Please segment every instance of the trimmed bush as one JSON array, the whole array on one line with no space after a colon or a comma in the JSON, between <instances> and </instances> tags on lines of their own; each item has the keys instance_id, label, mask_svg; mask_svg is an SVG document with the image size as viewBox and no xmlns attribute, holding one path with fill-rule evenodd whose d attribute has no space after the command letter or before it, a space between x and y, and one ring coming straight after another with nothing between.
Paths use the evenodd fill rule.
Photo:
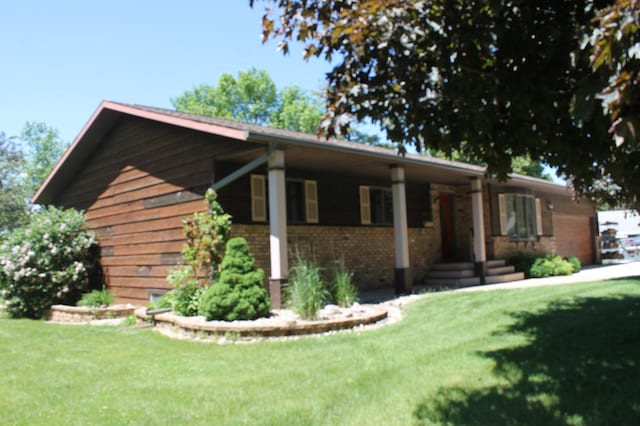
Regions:
<instances>
[{"instance_id":1,"label":"trimmed bush","mask_svg":"<svg viewBox=\"0 0 640 426\"><path fill-rule=\"evenodd\" d=\"M52 304L75 305L81 294L89 290L90 282L89 277L97 264L94 249L98 240L93 232L84 229L85 219L84 214L73 209L65 210L50 207L32 215L30 224L15 230L7 235L0 247L0 283L7 306L7 312L13 317L41 318Z\"/></svg>"},{"instance_id":2,"label":"trimmed bush","mask_svg":"<svg viewBox=\"0 0 640 426\"><path fill-rule=\"evenodd\" d=\"M531 252L519 252L512 255L507 259L507 264L514 266L516 272L523 272L526 278L530 278L531 276L530 272L531 268L534 264L537 259L547 255L543 253Z\"/></svg>"},{"instance_id":3,"label":"trimmed bush","mask_svg":"<svg viewBox=\"0 0 640 426\"><path fill-rule=\"evenodd\" d=\"M249 320L268 316L270 312L270 301L264 286L264 270L254 268L255 261L250 254L246 240L242 238L232 238L227 243L226 252L221 264L221 271L219 277L210 287L205 290L200 299L199 313L209 320L224 320L228 321L241 320Z\"/></svg>"},{"instance_id":4,"label":"trimmed bush","mask_svg":"<svg viewBox=\"0 0 640 426\"><path fill-rule=\"evenodd\" d=\"M574 271L573 265L559 256L552 254L536 259L530 270L530 276L536 278L565 275L571 275Z\"/></svg>"},{"instance_id":5,"label":"trimmed bush","mask_svg":"<svg viewBox=\"0 0 640 426\"><path fill-rule=\"evenodd\" d=\"M576 257L568 257L567 259L566 257L566 261L572 265L573 271L575 273L580 271L581 269L581 264L580 260Z\"/></svg>"},{"instance_id":6,"label":"trimmed bush","mask_svg":"<svg viewBox=\"0 0 640 426\"><path fill-rule=\"evenodd\" d=\"M105 287L101 290L94 290L88 293L83 294L77 305L80 306L96 308L109 306L113 301L113 297Z\"/></svg>"},{"instance_id":7,"label":"trimmed bush","mask_svg":"<svg viewBox=\"0 0 640 426\"><path fill-rule=\"evenodd\" d=\"M315 318L318 311L324 306L327 299L330 295L321 276L321 269L313 262L298 256L295 266L292 268L292 272L287 290L287 306L292 310L303 318L307 319L311 319Z\"/></svg>"}]
</instances>

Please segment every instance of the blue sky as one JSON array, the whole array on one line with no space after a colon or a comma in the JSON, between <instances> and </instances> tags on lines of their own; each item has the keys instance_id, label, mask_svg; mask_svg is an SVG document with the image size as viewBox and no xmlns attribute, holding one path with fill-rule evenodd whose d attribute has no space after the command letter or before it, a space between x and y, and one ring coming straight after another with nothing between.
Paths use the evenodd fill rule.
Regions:
<instances>
[{"instance_id":1,"label":"blue sky","mask_svg":"<svg viewBox=\"0 0 640 426\"><path fill-rule=\"evenodd\" d=\"M330 65L319 60L304 61L300 48L286 57L276 50L274 43L262 44L260 20L266 4L258 1L252 11L247 0L113 0L98 2L22 0L4 3L0 9L0 131L10 136L18 136L27 121L40 121L58 129L63 140L72 141L102 100L107 100L170 108L170 99L201 83L216 84L222 73L236 74L254 67L267 70L279 87L293 84L308 90L318 90Z\"/></svg>"}]
</instances>

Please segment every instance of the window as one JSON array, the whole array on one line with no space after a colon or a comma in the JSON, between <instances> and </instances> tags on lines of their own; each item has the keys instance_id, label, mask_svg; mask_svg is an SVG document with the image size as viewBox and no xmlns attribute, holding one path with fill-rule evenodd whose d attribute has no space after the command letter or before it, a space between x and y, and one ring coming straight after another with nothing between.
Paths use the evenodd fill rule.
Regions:
<instances>
[{"instance_id":1,"label":"window","mask_svg":"<svg viewBox=\"0 0 640 426\"><path fill-rule=\"evenodd\" d=\"M388 188L382 188L376 187L360 186L360 215L362 224L385 225L393 225L393 210L392 191Z\"/></svg>"},{"instance_id":2,"label":"window","mask_svg":"<svg viewBox=\"0 0 640 426\"><path fill-rule=\"evenodd\" d=\"M500 223L501 227L501 234L509 237L509 239L516 241L531 241L536 240L537 236L542 234L542 226L540 212L540 200L530 195L518 194L499 194Z\"/></svg>"},{"instance_id":3,"label":"window","mask_svg":"<svg viewBox=\"0 0 640 426\"><path fill-rule=\"evenodd\" d=\"M267 218L266 195L266 191L265 176L261 175L250 175L251 197L251 204L252 222L266 222Z\"/></svg>"},{"instance_id":4,"label":"window","mask_svg":"<svg viewBox=\"0 0 640 426\"><path fill-rule=\"evenodd\" d=\"M286 201L287 223L305 223L305 209L304 186L304 182L297 180L286 180Z\"/></svg>"},{"instance_id":5,"label":"window","mask_svg":"<svg viewBox=\"0 0 640 426\"><path fill-rule=\"evenodd\" d=\"M286 181L285 187L286 195L287 219L288 223L319 223L318 206L318 199L317 182L313 180L290 179ZM251 209L253 222L267 222L267 204L266 177L262 175L251 175Z\"/></svg>"},{"instance_id":6,"label":"window","mask_svg":"<svg viewBox=\"0 0 640 426\"><path fill-rule=\"evenodd\" d=\"M287 219L288 223L318 223L318 208L317 185L316 181L310 180L288 179L286 185Z\"/></svg>"}]
</instances>

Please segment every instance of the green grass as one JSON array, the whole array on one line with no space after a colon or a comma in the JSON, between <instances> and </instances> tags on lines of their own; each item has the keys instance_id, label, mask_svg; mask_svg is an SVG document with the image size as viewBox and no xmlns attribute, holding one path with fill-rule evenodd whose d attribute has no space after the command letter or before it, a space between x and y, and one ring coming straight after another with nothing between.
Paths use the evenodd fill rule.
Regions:
<instances>
[{"instance_id":1,"label":"green grass","mask_svg":"<svg viewBox=\"0 0 640 426\"><path fill-rule=\"evenodd\" d=\"M288 341L226 346L171 340L147 329L128 331L115 327L64 326L28 320L0 319L0 423L28 425L148 424L393 425L429 424L472 425L542 424L547 425L638 425L640 421L640 278L522 290L469 293L432 294L409 306L405 321L373 331Z\"/></svg>"}]
</instances>

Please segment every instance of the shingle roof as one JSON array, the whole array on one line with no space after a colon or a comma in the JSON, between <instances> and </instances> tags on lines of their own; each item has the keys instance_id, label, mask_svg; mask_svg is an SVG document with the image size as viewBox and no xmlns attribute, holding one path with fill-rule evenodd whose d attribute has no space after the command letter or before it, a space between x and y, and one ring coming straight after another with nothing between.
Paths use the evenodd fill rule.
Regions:
<instances>
[{"instance_id":1,"label":"shingle roof","mask_svg":"<svg viewBox=\"0 0 640 426\"><path fill-rule=\"evenodd\" d=\"M389 149L336 139L326 140L315 135L261 126L253 124L153 107L113 102L103 101L34 196L31 202L45 204L50 203L64 188L82 166L89 156L101 142L103 137L122 115L128 115L203 132L223 136L241 141L301 146L317 149L339 151L360 156L381 159L396 163L409 164L446 170L472 176L482 176L485 172L485 167L416 154L401 156ZM514 174L510 176L513 181L557 191L566 187L541 179Z\"/></svg>"}]
</instances>

